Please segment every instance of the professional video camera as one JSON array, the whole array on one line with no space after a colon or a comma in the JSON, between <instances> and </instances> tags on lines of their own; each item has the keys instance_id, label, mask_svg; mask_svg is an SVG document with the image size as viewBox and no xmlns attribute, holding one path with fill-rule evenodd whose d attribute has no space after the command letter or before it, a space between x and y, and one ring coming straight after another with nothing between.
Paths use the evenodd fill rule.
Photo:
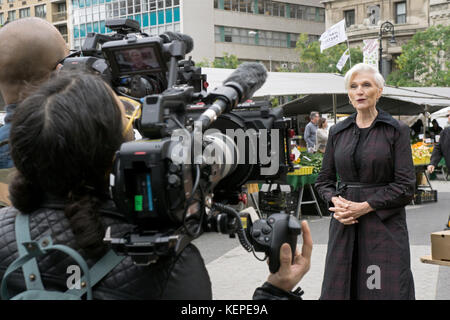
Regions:
<instances>
[{"instance_id":1,"label":"professional video camera","mask_svg":"<svg viewBox=\"0 0 450 320\"><path fill-rule=\"evenodd\" d=\"M270 259L270 271L275 272L279 265L279 248L283 242L289 242L294 253L300 226L295 218L283 213L271 215L267 220L260 219L254 211L237 212L231 205L236 204L243 185L250 182L283 182L288 171L293 166L289 154L288 120L283 117L281 108L271 108L270 102L253 102L248 100L265 82L267 71L260 63L244 63L224 81L223 85L207 93L204 84L206 78L191 60L183 60L186 53L192 50L194 41L188 36L175 33L166 33L157 37L137 36L138 27L131 20L106 22L108 27L118 31L113 37L89 33L82 52L92 56L67 59L63 66L67 69L83 67L100 74L116 88L118 93L136 98L142 95L141 116L134 121L135 128L142 134L143 140L124 143L116 154L111 181L112 196L121 214L137 229L118 238L111 237L111 229L108 229L105 239L117 253L131 256L136 264L149 264L164 256L178 254L194 239L203 232L214 231L237 236L246 250L266 252ZM142 80L136 80L136 76L152 79L161 85L158 89ZM140 59L133 60L132 54L140 55ZM122 83L133 84L124 89Z\"/></svg>"},{"instance_id":2,"label":"professional video camera","mask_svg":"<svg viewBox=\"0 0 450 320\"><path fill-rule=\"evenodd\" d=\"M68 56L64 61L62 69L67 70L85 70L97 73L120 95L137 100L151 94L157 94L176 84L185 84L194 87L194 91L199 92L206 89L206 76L201 74L201 68L195 67L195 63L190 59L184 61L184 56L193 49L193 39L186 35L169 31L153 37L141 32L139 22L128 19L114 19L106 21L105 26L117 33L110 35L94 33L89 33L80 51L75 52ZM173 78L167 79L166 74L169 67L173 69L169 74L173 74ZM176 74L173 70L177 70Z\"/></svg>"}]
</instances>

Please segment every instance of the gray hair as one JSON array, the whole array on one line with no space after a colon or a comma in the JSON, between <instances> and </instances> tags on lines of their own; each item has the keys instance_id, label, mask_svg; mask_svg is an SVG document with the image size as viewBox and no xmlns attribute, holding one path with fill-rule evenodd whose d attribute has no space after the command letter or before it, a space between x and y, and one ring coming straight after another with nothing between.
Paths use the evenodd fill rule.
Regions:
<instances>
[{"instance_id":1,"label":"gray hair","mask_svg":"<svg viewBox=\"0 0 450 320\"><path fill-rule=\"evenodd\" d=\"M350 81L354 75L364 72L368 72L373 74L374 80L378 88L383 89L385 84L385 81L383 77L376 68L368 64L361 63L357 63L359 64L354 65L346 74L344 78L345 88L348 90L350 86Z\"/></svg>"},{"instance_id":2,"label":"gray hair","mask_svg":"<svg viewBox=\"0 0 450 320\"><path fill-rule=\"evenodd\" d=\"M310 114L310 119L313 119L315 116L319 116L319 112L315 111L312 111Z\"/></svg>"}]
</instances>

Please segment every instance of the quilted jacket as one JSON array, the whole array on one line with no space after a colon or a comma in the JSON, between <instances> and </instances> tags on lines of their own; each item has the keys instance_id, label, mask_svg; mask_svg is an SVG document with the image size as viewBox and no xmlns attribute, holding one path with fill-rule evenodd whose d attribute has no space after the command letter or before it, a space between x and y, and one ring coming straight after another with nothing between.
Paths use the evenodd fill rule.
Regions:
<instances>
[{"instance_id":1,"label":"quilted jacket","mask_svg":"<svg viewBox=\"0 0 450 320\"><path fill-rule=\"evenodd\" d=\"M177 300L188 299L212 299L211 283L203 260L198 250L194 245L189 244L179 256L158 261L158 263L143 267L136 267L129 256L125 259L97 284L93 288L93 298L103 300L173 299ZM86 259L84 252L77 244L63 211L55 209L43 208L31 213L30 218L31 239L36 240L45 235L51 235L54 243L67 245L78 251L86 260L90 268L96 261L92 259ZM60 252L52 251L37 261L46 290L67 291L66 282L71 273L67 273L68 266L75 264L68 256ZM12 207L0 209L0 278L2 278L6 269L18 256L14 227L15 219L18 210ZM114 216L102 213L104 224L111 227L113 237L120 235L133 228ZM10 295L15 295L25 290L25 284L21 270L16 272L8 279L8 287Z\"/></svg>"}]
</instances>

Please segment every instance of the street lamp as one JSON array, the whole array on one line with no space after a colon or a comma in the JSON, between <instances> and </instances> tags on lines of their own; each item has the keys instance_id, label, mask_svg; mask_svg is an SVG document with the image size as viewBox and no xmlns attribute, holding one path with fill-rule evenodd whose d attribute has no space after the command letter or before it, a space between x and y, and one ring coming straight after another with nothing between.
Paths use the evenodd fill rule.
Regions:
<instances>
[{"instance_id":1,"label":"street lamp","mask_svg":"<svg viewBox=\"0 0 450 320\"><path fill-rule=\"evenodd\" d=\"M383 23L382 23L380 27L379 34L379 71L382 75L382 34L391 32L392 35L390 40L389 43L393 44L397 43L396 42L394 34L394 26L391 22L387 21Z\"/></svg>"}]
</instances>

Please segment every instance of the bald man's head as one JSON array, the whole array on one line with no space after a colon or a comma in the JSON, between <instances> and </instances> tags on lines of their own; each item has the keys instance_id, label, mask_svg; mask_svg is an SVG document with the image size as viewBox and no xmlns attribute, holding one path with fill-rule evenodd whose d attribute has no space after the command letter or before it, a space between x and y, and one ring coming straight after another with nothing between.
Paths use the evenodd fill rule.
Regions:
<instances>
[{"instance_id":1,"label":"bald man's head","mask_svg":"<svg viewBox=\"0 0 450 320\"><path fill-rule=\"evenodd\" d=\"M64 39L57 29L51 24L43 19L33 17L16 20L8 24L0 29L0 88L7 86L14 86L19 87L26 84L35 84L47 79L50 74L56 67L59 61L64 58L67 53L67 48Z\"/></svg>"}]
</instances>

